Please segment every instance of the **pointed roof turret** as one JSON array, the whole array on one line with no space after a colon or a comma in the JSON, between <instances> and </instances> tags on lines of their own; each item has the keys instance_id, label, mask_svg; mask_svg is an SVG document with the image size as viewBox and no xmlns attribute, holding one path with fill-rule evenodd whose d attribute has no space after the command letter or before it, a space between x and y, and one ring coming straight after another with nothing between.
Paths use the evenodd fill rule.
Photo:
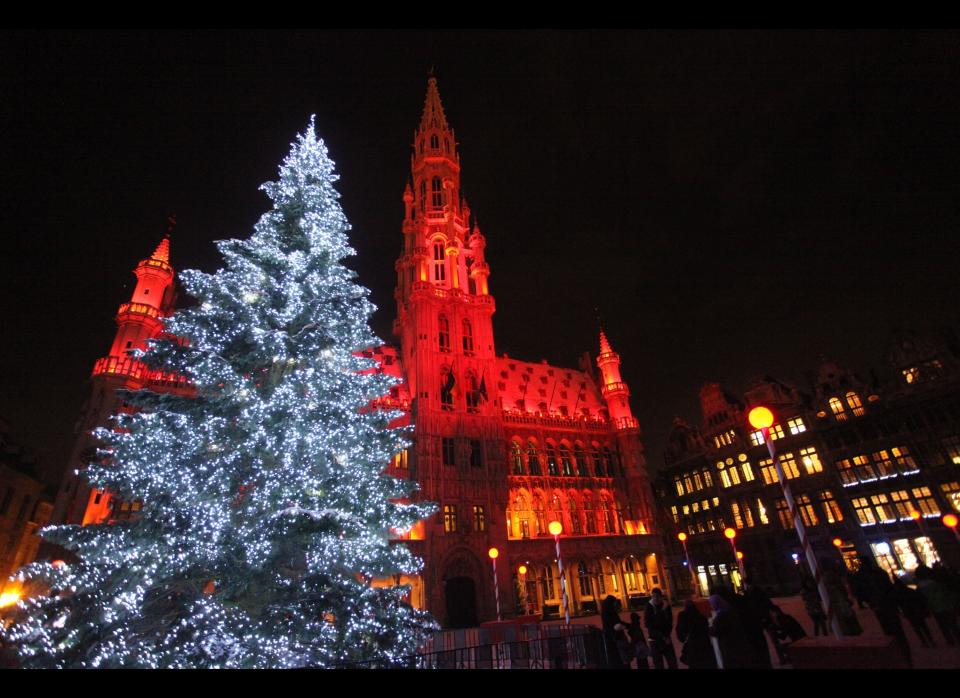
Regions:
<instances>
[{"instance_id":1,"label":"pointed roof turret","mask_svg":"<svg viewBox=\"0 0 960 698\"><path fill-rule=\"evenodd\" d=\"M169 251L170 240L169 234L163 238L153 253L150 258L156 260L169 263Z\"/></svg>"},{"instance_id":2,"label":"pointed roof turret","mask_svg":"<svg viewBox=\"0 0 960 698\"><path fill-rule=\"evenodd\" d=\"M601 355L613 353L612 348L602 328L600 331L600 353Z\"/></svg>"},{"instance_id":3,"label":"pointed roof turret","mask_svg":"<svg viewBox=\"0 0 960 698\"><path fill-rule=\"evenodd\" d=\"M448 130L449 127L445 117L437 86L437 81L435 77L431 75L428 80L428 86L420 128L423 132L423 130L435 129Z\"/></svg>"}]
</instances>

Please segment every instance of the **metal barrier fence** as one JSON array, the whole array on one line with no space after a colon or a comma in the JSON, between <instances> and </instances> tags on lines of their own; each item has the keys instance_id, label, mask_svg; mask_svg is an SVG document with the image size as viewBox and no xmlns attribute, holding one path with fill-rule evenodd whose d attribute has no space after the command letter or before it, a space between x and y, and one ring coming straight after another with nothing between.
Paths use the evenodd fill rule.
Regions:
<instances>
[{"instance_id":1,"label":"metal barrier fence","mask_svg":"<svg viewBox=\"0 0 960 698\"><path fill-rule=\"evenodd\" d=\"M402 658L395 662L376 661L345 664L340 668L409 669L573 669L602 668L608 665L602 633L594 626L532 625L497 628L495 633L486 633L491 642L466 646L449 646L464 640L483 639L484 628L467 631L449 631L435 634L418 654Z\"/></svg>"}]
</instances>

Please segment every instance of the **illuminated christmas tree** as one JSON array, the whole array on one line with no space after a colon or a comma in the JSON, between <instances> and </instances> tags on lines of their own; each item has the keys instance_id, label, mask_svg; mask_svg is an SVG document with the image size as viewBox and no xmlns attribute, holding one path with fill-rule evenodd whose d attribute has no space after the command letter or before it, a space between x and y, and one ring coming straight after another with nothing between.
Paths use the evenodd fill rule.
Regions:
<instances>
[{"instance_id":1,"label":"illuminated christmas tree","mask_svg":"<svg viewBox=\"0 0 960 698\"><path fill-rule=\"evenodd\" d=\"M218 242L226 266L214 274L185 271L180 280L197 304L168 318L167 331L179 338L154 341L141 359L153 368L188 376L196 390L193 397L138 391L123 396L138 411L117 416L115 429L98 431L103 447L86 472L92 486L143 506L135 520L83 527L64 526L48 529L43 536L75 552L81 561L70 565L37 563L21 571L26 584L53 590L23 602L4 638L16 646L25 667L302 667L371 660L383 663L414 652L433 621L406 603L407 586L371 586L370 580L420 572L420 563L404 545L388 543L390 530L405 530L434 511L432 505L411 501L413 485L381 474L386 464L405 444L402 430L386 429L392 413L368 409L371 400L388 392L394 381L355 353L380 344L367 325L374 308L343 260L354 254L346 239L349 226L339 204L333 164L311 123L280 168L280 180L261 187L274 202L249 239Z\"/></svg>"}]
</instances>

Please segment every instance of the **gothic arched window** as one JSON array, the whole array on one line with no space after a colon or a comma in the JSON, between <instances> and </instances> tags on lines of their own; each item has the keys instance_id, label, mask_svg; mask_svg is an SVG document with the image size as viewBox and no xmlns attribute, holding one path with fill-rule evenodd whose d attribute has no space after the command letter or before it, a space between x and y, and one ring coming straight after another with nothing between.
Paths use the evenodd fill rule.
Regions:
<instances>
[{"instance_id":1,"label":"gothic arched window","mask_svg":"<svg viewBox=\"0 0 960 698\"><path fill-rule=\"evenodd\" d=\"M607 474L603 466L603 462L600 456L599 445L593 442L591 451L591 455L593 463L594 471L596 477L607 477Z\"/></svg>"},{"instance_id":2,"label":"gothic arched window","mask_svg":"<svg viewBox=\"0 0 960 698\"><path fill-rule=\"evenodd\" d=\"M574 456L576 464L576 468L578 476L583 477L589 477L586 454L582 443L576 442L574 449Z\"/></svg>"},{"instance_id":3,"label":"gothic arched window","mask_svg":"<svg viewBox=\"0 0 960 698\"><path fill-rule=\"evenodd\" d=\"M474 344L471 324L467 318L464 318L462 322L462 343L464 354L468 355L472 355L474 350Z\"/></svg>"},{"instance_id":4,"label":"gothic arched window","mask_svg":"<svg viewBox=\"0 0 960 698\"><path fill-rule=\"evenodd\" d=\"M479 404L479 396L478 383L475 375L471 372L465 377L466 389L466 407L468 412L478 412Z\"/></svg>"},{"instance_id":5,"label":"gothic arched window","mask_svg":"<svg viewBox=\"0 0 960 698\"><path fill-rule=\"evenodd\" d=\"M434 276L434 281L445 281L445 276L446 259L445 250L445 246L442 240L437 240L433 242Z\"/></svg>"},{"instance_id":6,"label":"gothic arched window","mask_svg":"<svg viewBox=\"0 0 960 698\"><path fill-rule=\"evenodd\" d=\"M565 443L560 443L560 454L561 468L563 476L573 477L574 475L573 464L570 453L569 446Z\"/></svg>"},{"instance_id":7,"label":"gothic arched window","mask_svg":"<svg viewBox=\"0 0 960 698\"><path fill-rule=\"evenodd\" d=\"M441 409L449 411L453 409L453 389L455 380L451 369L446 368L441 371L440 379L441 383L440 393L441 399Z\"/></svg>"},{"instance_id":8,"label":"gothic arched window","mask_svg":"<svg viewBox=\"0 0 960 698\"><path fill-rule=\"evenodd\" d=\"M438 177L433 177L431 181L431 205L434 207L440 207L444 206L442 180Z\"/></svg>"},{"instance_id":9,"label":"gothic arched window","mask_svg":"<svg viewBox=\"0 0 960 698\"><path fill-rule=\"evenodd\" d=\"M438 339L439 351L446 353L450 352L450 341L449 322L447 318L443 313L438 318Z\"/></svg>"},{"instance_id":10,"label":"gothic arched window","mask_svg":"<svg viewBox=\"0 0 960 698\"><path fill-rule=\"evenodd\" d=\"M532 440L528 442L527 449L527 464L528 472L532 475L541 475L541 469L538 451L535 442Z\"/></svg>"},{"instance_id":11,"label":"gothic arched window","mask_svg":"<svg viewBox=\"0 0 960 698\"><path fill-rule=\"evenodd\" d=\"M513 440L511 441L509 458L513 474L522 474L524 473L521 449L521 443L517 440Z\"/></svg>"},{"instance_id":12,"label":"gothic arched window","mask_svg":"<svg viewBox=\"0 0 960 698\"><path fill-rule=\"evenodd\" d=\"M560 474L558 461L556 447L553 443L548 441L545 450L547 464L548 474L552 476L557 476Z\"/></svg>"}]
</instances>

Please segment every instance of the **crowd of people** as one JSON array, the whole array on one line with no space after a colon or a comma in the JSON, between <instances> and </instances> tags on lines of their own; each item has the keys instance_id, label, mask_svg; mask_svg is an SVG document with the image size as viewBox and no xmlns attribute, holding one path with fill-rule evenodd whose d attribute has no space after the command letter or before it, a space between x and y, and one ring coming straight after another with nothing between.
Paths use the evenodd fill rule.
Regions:
<instances>
[{"instance_id":1,"label":"crowd of people","mask_svg":"<svg viewBox=\"0 0 960 698\"><path fill-rule=\"evenodd\" d=\"M674 623L672 607L659 588L654 588L641 613L631 612L629 624L622 620L619 600L608 595L600 606L607 661L610 668L677 669L680 663L691 669L772 669L771 645L781 666L789 663L789 645L808 635L801 623L772 602L767 592L747 582L740 594L722 586L713 590L708 599L686 600ZM840 565L825 566L823 574L824 587L841 634L847 636L863 633L851 597L861 609L868 608L875 614L884 633L894 638L909 661L911 655L900 616L907 619L925 648L936 645L926 620L932 615L947 645L960 645L960 629L957 622L960 611L960 575L939 563L932 569L922 565L913 573L912 584L891 577L871 560L866 560L858 572L849 575ZM808 577L802 580L801 596L815 636L832 634L816 582ZM681 647L678 658L673 641L674 634Z\"/></svg>"}]
</instances>

